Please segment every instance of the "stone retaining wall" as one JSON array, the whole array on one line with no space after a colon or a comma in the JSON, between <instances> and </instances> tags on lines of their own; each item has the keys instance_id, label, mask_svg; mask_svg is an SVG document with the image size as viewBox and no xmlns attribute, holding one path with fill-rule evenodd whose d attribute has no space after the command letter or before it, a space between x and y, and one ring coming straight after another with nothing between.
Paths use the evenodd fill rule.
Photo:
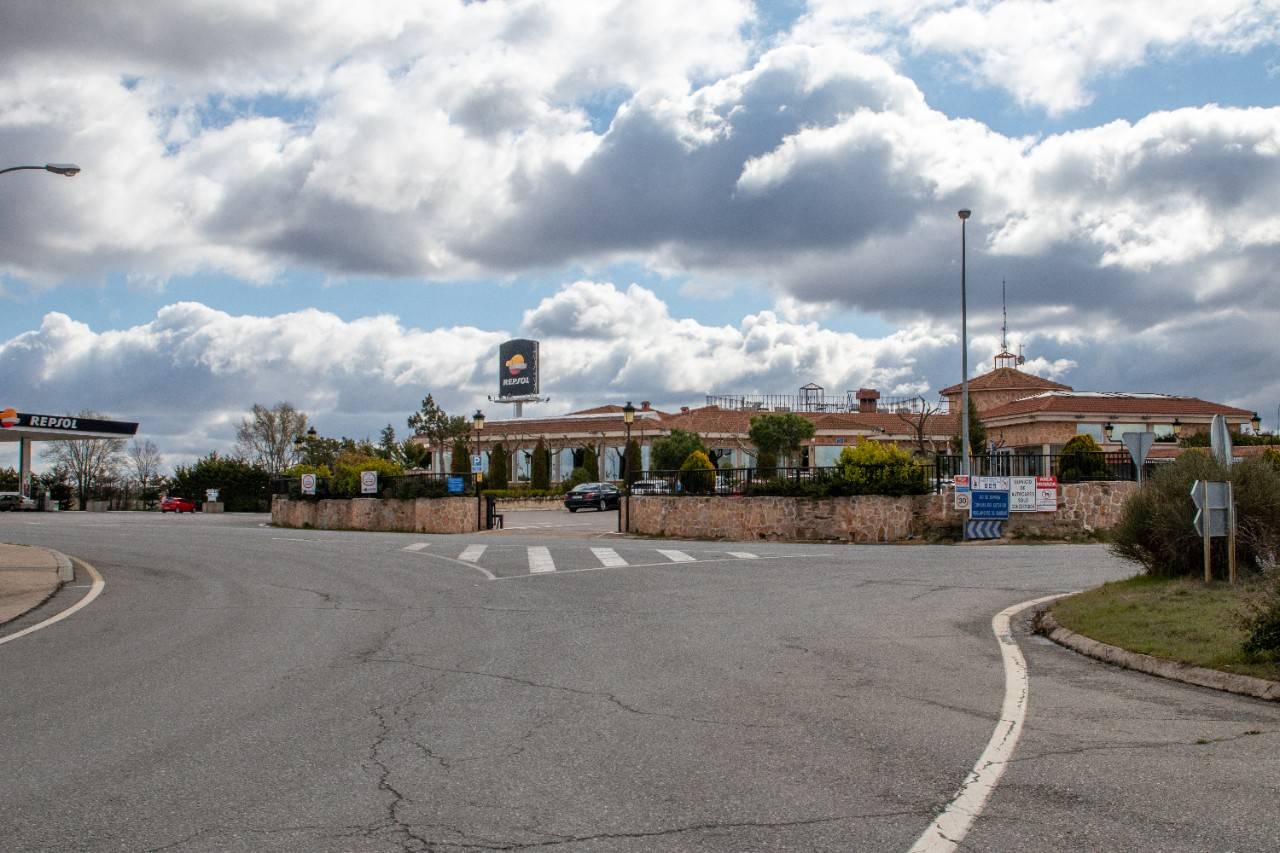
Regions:
<instances>
[{"instance_id":1,"label":"stone retaining wall","mask_svg":"<svg viewBox=\"0 0 1280 853\"><path fill-rule=\"evenodd\" d=\"M278 495L273 498L271 512L273 524L281 527L300 528L430 533L468 533L477 531L477 503L475 497L399 499L358 498L352 499L328 499L316 501L292 500Z\"/></svg>"},{"instance_id":2,"label":"stone retaining wall","mask_svg":"<svg viewBox=\"0 0 1280 853\"><path fill-rule=\"evenodd\" d=\"M496 510L500 512L511 510L550 510L563 508L563 496L550 497L502 498L496 499Z\"/></svg>"},{"instance_id":3,"label":"stone retaining wall","mask_svg":"<svg viewBox=\"0 0 1280 853\"><path fill-rule=\"evenodd\" d=\"M897 497L867 496L815 499L780 497L691 497L641 496L631 497L630 533L697 539L893 542L958 534L966 514L953 508L953 496L949 494ZM1056 513L1015 513L1005 527L1009 535L1071 536L1113 526L1127 497L1137 488L1133 482L1102 482L1060 485L1059 508Z\"/></svg>"}]
</instances>

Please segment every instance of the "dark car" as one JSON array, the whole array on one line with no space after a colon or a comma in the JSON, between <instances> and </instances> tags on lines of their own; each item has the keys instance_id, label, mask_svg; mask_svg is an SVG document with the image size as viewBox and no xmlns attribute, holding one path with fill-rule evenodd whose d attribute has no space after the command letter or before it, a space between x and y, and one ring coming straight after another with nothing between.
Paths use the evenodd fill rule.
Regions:
<instances>
[{"instance_id":1,"label":"dark car","mask_svg":"<svg viewBox=\"0 0 1280 853\"><path fill-rule=\"evenodd\" d=\"M607 483L587 483L577 486L568 493L564 501L564 505L571 513L583 508L595 508L600 511L604 511L608 509L618 509L621 493L615 486Z\"/></svg>"},{"instance_id":2,"label":"dark car","mask_svg":"<svg viewBox=\"0 0 1280 853\"><path fill-rule=\"evenodd\" d=\"M173 512L180 514L185 512L190 513L194 513L196 508L195 503L188 499L181 497L167 497L160 503L160 510L162 513Z\"/></svg>"}]
</instances>

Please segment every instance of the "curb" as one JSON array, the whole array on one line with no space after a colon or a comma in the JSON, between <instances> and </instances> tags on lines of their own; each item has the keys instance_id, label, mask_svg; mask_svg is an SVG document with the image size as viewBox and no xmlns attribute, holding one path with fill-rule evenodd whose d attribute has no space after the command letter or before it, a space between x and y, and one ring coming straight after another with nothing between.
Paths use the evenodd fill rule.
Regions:
<instances>
[{"instance_id":1,"label":"curb","mask_svg":"<svg viewBox=\"0 0 1280 853\"><path fill-rule=\"evenodd\" d=\"M43 548L55 557L58 565L57 573L60 583L66 583L74 580L74 569L70 560L66 555L59 551L49 548Z\"/></svg>"},{"instance_id":2,"label":"curb","mask_svg":"<svg viewBox=\"0 0 1280 853\"><path fill-rule=\"evenodd\" d=\"M1038 609L1034 616L1034 630L1060 645L1084 655L1107 663L1175 681L1269 701L1280 702L1280 682L1205 668L1179 662L1171 661L1105 644L1062 627L1048 609Z\"/></svg>"}]
</instances>

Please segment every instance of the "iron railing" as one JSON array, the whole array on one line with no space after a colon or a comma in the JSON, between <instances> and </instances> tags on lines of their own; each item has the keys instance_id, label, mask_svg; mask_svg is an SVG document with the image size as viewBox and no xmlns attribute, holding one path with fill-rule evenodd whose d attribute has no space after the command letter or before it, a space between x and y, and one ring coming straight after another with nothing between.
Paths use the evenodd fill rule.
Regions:
<instances>
[{"instance_id":1,"label":"iron railing","mask_svg":"<svg viewBox=\"0 0 1280 853\"><path fill-rule=\"evenodd\" d=\"M1005 453L971 456L970 473L977 476L1054 476L1061 482L1102 481L1132 481L1137 479L1136 467L1127 451L1112 452L1105 451L1061 454ZM962 455L938 454L935 458L935 468L939 491L945 485L949 485L953 477L963 471L963 459ZM1144 477L1161 463L1149 461L1144 464Z\"/></svg>"}]
</instances>

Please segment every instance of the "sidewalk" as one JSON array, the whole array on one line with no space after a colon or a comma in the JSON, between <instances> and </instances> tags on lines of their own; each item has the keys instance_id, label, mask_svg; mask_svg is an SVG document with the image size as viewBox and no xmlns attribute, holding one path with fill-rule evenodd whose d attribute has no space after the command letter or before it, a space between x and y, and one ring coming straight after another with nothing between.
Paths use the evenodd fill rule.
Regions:
<instances>
[{"instance_id":1,"label":"sidewalk","mask_svg":"<svg viewBox=\"0 0 1280 853\"><path fill-rule=\"evenodd\" d=\"M73 579L73 570L69 561L64 555L44 548L0 543L0 624L10 621L42 603L57 590L62 583Z\"/></svg>"}]
</instances>

